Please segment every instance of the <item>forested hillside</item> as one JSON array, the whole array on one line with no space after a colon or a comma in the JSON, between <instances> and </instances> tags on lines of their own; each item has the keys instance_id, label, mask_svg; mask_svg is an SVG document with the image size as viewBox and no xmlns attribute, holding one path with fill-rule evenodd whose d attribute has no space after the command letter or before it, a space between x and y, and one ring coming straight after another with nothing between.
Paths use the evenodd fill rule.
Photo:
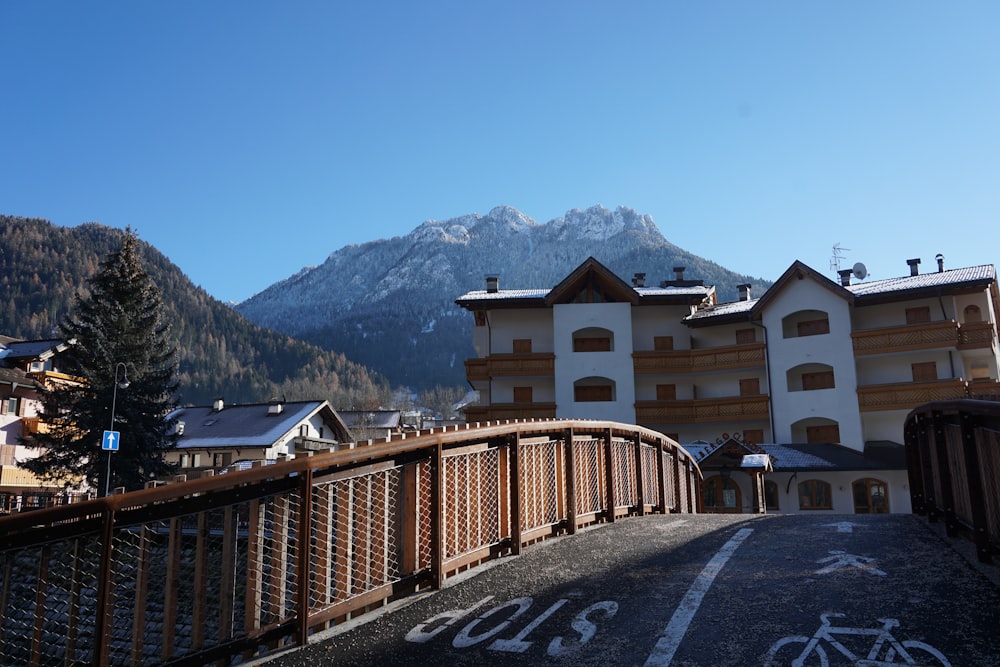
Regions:
<instances>
[{"instance_id":1,"label":"forested hillside","mask_svg":"<svg viewBox=\"0 0 1000 667\"><path fill-rule=\"evenodd\" d=\"M325 398L341 409L385 404L390 391L385 380L336 352L325 350L253 324L191 283L184 273L151 245L141 243L142 263L161 291L166 313L180 350L180 399L182 404L205 404L222 395L230 403L260 402L281 395L289 400ZM120 244L120 230L93 223L71 228L59 227L45 220L0 216L0 333L24 339L50 337L73 305L75 295L98 269L99 261Z\"/></svg>"}]
</instances>

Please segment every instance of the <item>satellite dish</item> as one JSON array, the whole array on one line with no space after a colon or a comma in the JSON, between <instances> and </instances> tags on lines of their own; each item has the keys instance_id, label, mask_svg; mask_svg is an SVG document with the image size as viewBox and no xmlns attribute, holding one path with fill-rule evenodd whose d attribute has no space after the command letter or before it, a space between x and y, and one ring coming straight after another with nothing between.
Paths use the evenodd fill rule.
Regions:
<instances>
[{"instance_id":1,"label":"satellite dish","mask_svg":"<svg viewBox=\"0 0 1000 667\"><path fill-rule=\"evenodd\" d=\"M854 264L852 271L854 277L860 280L862 280L868 275L867 270L864 264L860 262Z\"/></svg>"}]
</instances>

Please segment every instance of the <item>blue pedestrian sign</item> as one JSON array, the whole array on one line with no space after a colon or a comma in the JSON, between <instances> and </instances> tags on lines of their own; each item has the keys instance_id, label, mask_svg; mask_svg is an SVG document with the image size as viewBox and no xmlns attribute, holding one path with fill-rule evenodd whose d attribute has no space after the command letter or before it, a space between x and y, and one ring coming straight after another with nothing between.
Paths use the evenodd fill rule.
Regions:
<instances>
[{"instance_id":1,"label":"blue pedestrian sign","mask_svg":"<svg viewBox=\"0 0 1000 667\"><path fill-rule=\"evenodd\" d=\"M102 450L111 451L118 451L119 447L119 439L120 435L118 431L107 430L103 432Z\"/></svg>"}]
</instances>

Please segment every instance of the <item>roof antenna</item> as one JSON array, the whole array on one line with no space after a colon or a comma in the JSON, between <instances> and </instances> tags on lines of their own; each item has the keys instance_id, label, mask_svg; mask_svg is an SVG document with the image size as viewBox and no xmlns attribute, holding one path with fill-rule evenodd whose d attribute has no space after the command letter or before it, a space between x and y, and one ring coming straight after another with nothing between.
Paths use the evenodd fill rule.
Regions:
<instances>
[{"instance_id":1,"label":"roof antenna","mask_svg":"<svg viewBox=\"0 0 1000 667\"><path fill-rule=\"evenodd\" d=\"M841 248L839 241L832 246L832 256L830 262L830 269L835 273L839 273L841 266L841 260L846 259L846 257L842 252L848 252L851 250L846 248Z\"/></svg>"}]
</instances>

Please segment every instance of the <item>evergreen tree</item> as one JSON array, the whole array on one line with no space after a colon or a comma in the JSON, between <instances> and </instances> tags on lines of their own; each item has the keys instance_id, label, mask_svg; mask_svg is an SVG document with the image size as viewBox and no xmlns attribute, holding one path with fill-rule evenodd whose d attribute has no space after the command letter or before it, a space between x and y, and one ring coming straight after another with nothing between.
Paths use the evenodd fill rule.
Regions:
<instances>
[{"instance_id":1,"label":"evergreen tree","mask_svg":"<svg viewBox=\"0 0 1000 667\"><path fill-rule=\"evenodd\" d=\"M62 338L70 347L60 356L61 371L82 381L53 384L43 392L41 417L47 428L24 438L24 444L40 449L39 456L21 465L47 479L82 478L101 495L105 489L123 486L129 490L141 488L146 481L171 472L174 467L163 459L166 451L175 445L177 437L167 416L176 406L177 347L170 337L170 327L164 318L160 292L140 263L137 236L128 227L123 234L120 249L109 254L89 282L89 295L76 294L73 311L60 326ZM104 430L120 431L119 450L110 453L101 450Z\"/></svg>"}]
</instances>

